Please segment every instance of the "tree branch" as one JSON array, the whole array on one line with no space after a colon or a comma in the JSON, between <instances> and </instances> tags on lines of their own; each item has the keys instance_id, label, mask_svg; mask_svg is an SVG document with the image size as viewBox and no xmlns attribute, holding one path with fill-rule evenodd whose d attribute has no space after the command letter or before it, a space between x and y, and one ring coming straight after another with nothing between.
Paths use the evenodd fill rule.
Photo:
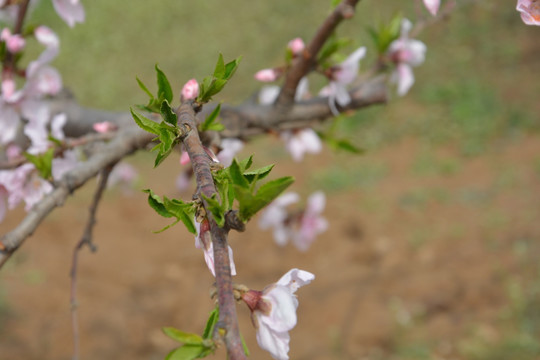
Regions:
<instances>
[{"instance_id":1,"label":"tree branch","mask_svg":"<svg viewBox=\"0 0 540 360\"><path fill-rule=\"evenodd\" d=\"M316 65L316 57L326 41L341 22L344 19L351 18L354 14L355 7L359 0L344 0L336 7L319 28L314 37L306 47L303 56L299 56L294 60L292 66L287 73L284 84L274 106L283 111L288 110L294 103L294 99L299 81Z\"/></svg>"},{"instance_id":2,"label":"tree branch","mask_svg":"<svg viewBox=\"0 0 540 360\"><path fill-rule=\"evenodd\" d=\"M53 209L62 205L66 199L72 192L80 187L104 168L119 161L121 159L138 149L144 148L152 139L153 135L145 132L139 129L130 128L118 132L118 136L113 140L106 144L87 161L79 164L76 168L66 173L56 185L55 189L45 197L29 211L27 215L16 228L4 235L0 239L0 268L22 244L26 238L32 234L41 222Z\"/></svg>"},{"instance_id":3,"label":"tree branch","mask_svg":"<svg viewBox=\"0 0 540 360\"><path fill-rule=\"evenodd\" d=\"M219 320L214 337L223 337L227 348L228 360L239 360L246 359L243 349L239 332L236 308L233 292L232 279L227 239L228 231L218 226L209 210L208 203L202 198L210 225L214 255L214 265L219 308ZM192 164L197 183L197 194L203 194L207 197L219 196L214 183L210 165L212 161L204 149L198 133L196 115L191 102L187 102L182 104L177 111L179 124L186 132L183 142Z\"/></svg>"}]
</instances>

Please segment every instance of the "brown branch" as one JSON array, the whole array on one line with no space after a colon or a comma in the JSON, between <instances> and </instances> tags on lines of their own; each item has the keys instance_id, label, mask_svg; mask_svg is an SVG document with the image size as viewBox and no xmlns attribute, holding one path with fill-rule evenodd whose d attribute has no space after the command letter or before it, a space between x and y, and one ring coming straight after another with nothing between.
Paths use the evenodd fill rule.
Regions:
<instances>
[{"instance_id":1,"label":"brown branch","mask_svg":"<svg viewBox=\"0 0 540 360\"><path fill-rule=\"evenodd\" d=\"M21 34L25 18L27 14L30 0L23 0L19 6L17 14L16 22L14 27L13 34ZM4 66L3 71L10 73L15 71L15 61L16 57L8 51L4 60Z\"/></svg>"},{"instance_id":2,"label":"brown branch","mask_svg":"<svg viewBox=\"0 0 540 360\"><path fill-rule=\"evenodd\" d=\"M26 216L16 228L0 237L0 268L34 231L47 215L55 208L61 206L69 195L99 173L105 167L115 163L138 149L144 148L152 139L154 135L145 132L139 129L134 129L130 128L119 132L117 138L104 145L102 149L94 154L85 162L81 163L76 167L64 175L61 180L56 183L56 188L31 209Z\"/></svg>"},{"instance_id":3,"label":"brown branch","mask_svg":"<svg viewBox=\"0 0 540 360\"><path fill-rule=\"evenodd\" d=\"M297 86L301 79L315 66L317 55L326 41L341 22L342 20L353 16L355 7L359 0L343 0L325 20L319 28L311 42L307 45L303 55L296 58L293 62L292 66L287 73L284 84L278 97L275 103L276 107L281 110L288 110L293 104Z\"/></svg>"},{"instance_id":4,"label":"brown branch","mask_svg":"<svg viewBox=\"0 0 540 360\"><path fill-rule=\"evenodd\" d=\"M92 240L92 233L96 220L96 216L97 208L106 187L109 176L115 164L112 164L105 167L101 173L101 177L98 186L94 195L93 201L89 209L89 216L86 227L80 240L74 248L72 258L72 265L70 273L71 279L71 285L70 298L72 322L73 342L74 344L72 360L79 360L79 346L80 342L79 340L78 321L77 310L78 306L77 299L77 280L78 258L78 253L84 245L88 246L93 253L97 250Z\"/></svg>"},{"instance_id":5,"label":"brown branch","mask_svg":"<svg viewBox=\"0 0 540 360\"><path fill-rule=\"evenodd\" d=\"M239 331L235 301L233 293L232 279L227 239L228 231L218 226L209 210L207 210L207 215L210 225L214 255L214 261L216 284L218 294L219 314L219 319L214 337L220 340L222 336L226 346L229 360L239 360L246 359L243 349ZM186 102L177 110L179 126L184 129L186 134L183 139L183 143L190 158L197 183L197 194L202 194L208 197L219 196L214 183L210 166L212 162L203 147L197 129L196 115L192 103ZM210 209L203 197L203 203L206 209Z\"/></svg>"}]
</instances>

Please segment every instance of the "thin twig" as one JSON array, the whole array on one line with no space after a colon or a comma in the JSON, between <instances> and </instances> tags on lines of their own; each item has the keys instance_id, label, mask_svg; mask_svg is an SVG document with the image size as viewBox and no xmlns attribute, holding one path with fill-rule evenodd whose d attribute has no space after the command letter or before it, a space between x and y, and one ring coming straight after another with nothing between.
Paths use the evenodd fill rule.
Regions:
<instances>
[{"instance_id":1,"label":"thin twig","mask_svg":"<svg viewBox=\"0 0 540 360\"><path fill-rule=\"evenodd\" d=\"M78 360L80 351L79 348L80 341L79 334L77 310L78 306L77 299L77 280L78 258L78 254L81 248L85 245L87 245L93 253L97 250L92 240L92 233L96 220L96 216L97 208L106 187L109 176L115 164L110 164L102 170L100 179L94 195L93 201L89 209L89 215L86 227L80 240L74 248L72 258L72 265L70 273L71 279L71 285L70 298L72 322L73 342L73 360Z\"/></svg>"},{"instance_id":2,"label":"thin twig","mask_svg":"<svg viewBox=\"0 0 540 360\"><path fill-rule=\"evenodd\" d=\"M17 14L16 22L14 27L13 34L21 34L25 18L27 14L30 0L24 0L19 6ZM4 60L4 66L3 71L10 73L15 72L15 61L16 57L8 51Z\"/></svg>"},{"instance_id":3,"label":"thin twig","mask_svg":"<svg viewBox=\"0 0 540 360\"><path fill-rule=\"evenodd\" d=\"M103 146L101 150L92 156L85 162L81 163L72 170L66 173L61 180L56 183L56 188L33 207L15 229L0 237L0 268L36 229L46 216L50 214L53 209L62 205L68 196L96 175L104 168L119 161L123 158L137 150L145 147L153 138L153 134L148 133L138 129L134 129L130 128L119 132L116 138Z\"/></svg>"},{"instance_id":4,"label":"thin twig","mask_svg":"<svg viewBox=\"0 0 540 360\"><path fill-rule=\"evenodd\" d=\"M351 18L354 14L355 7L359 0L343 0L325 20L319 28L310 43L306 46L306 50L303 55L296 58L293 62L292 66L287 73L284 84L278 97L275 103L276 107L281 110L288 110L293 104L297 86L302 78L313 68L316 63L316 57L326 41L331 35L343 19Z\"/></svg>"}]
</instances>

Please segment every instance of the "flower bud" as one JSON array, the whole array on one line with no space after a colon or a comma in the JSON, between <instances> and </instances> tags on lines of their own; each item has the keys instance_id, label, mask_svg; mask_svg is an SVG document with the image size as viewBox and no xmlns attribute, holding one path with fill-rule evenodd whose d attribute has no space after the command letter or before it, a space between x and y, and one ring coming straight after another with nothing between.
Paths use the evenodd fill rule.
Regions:
<instances>
[{"instance_id":1,"label":"flower bud","mask_svg":"<svg viewBox=\"0 0 540 360\"><path fill-rule=\"evenodd\" d=\"M302 39L298 37L290 41L289 40L288 47L292 52L294 55L298 55L302 53L302 52L305 48L305 45Z\"/></svg>"},{"instance_id":2,"label":"flower bud","mask_svg":"<svg viewBox=\"0 0 540 360\"><path fill-rule=\"evenodd\" d=\"M256 80L263 82L272 82L278 79L281 74L280 73L280 72L275 69L264 69L259 71L254 75L254 76Z\"/></svg>"},{"instance_id":3,"label":"flower bud","mask_svg":"<svg viewBox=\"0 0 540 360\"><path fill-rule=\"evenodd\" d=\"M191 79L183 86L181 94L181 101L191 100L196 98L199 94L199 85L196 79Z\"/></svg>"}]
</instances>

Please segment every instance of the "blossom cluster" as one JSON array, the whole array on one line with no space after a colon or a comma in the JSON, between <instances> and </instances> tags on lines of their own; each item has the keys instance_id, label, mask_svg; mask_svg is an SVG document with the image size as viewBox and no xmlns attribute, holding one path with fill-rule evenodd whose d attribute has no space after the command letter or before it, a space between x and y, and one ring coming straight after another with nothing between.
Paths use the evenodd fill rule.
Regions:
<instances>
[{"instance_id":1,"label":"blossom cluster","mask_svg":"<svg viewBox=\"0 0 540 360\"><path fill-rule=\"evenodd\" d=\"M0 147L5 148L8 161L20 159L23 151L15 142L20 131L29 139L29 146L24 150L31 155L38 156L45 153L54 146L51 138L58 142L64 140L63 127L67 120L65 114L53 114L46 98L58 94L62 88L62 80L60 74L50 64L58 54L60 43L56 34L48 27L42 25L36 27L31 34L24 35L13 32L8 26L0 30L0 41L4 43L9 59L16 59L15 55L24 52L27 42L25 36L35 38L44 48L37 58L29 62L25 69L17 69L17 61L5 61L2 70L0 102ZM12 209L22 202L25 202L25 210L29 211L45 195L53 190L52 180L58 180L67 171L73 168L78 163L77 154L72 150L68 150L52 160L51 178L44 180L34 164L26 163L13 169L0 171L0 222L4 218L7 208ZM75 23L84 21L84 10L79 0L53 0L54 7L58 14L71 28ZM0 15L8 23L14 23L19 13L18 8L20 4L3 4ZM24 84L17 89L17 77L23 77Z\"/></svg>"}]
</instances>

